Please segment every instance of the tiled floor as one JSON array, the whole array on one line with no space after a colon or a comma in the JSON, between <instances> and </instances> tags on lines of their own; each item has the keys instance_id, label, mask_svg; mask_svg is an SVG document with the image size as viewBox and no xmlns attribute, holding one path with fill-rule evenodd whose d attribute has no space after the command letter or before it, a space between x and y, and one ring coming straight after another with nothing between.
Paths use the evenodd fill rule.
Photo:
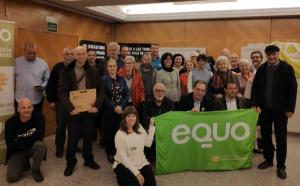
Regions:
<instances>
[{"instance_id":1,"label":"tiled floor","mask_svg":"<svg viewBox=\"0 0 300 186\"><path fill-rule=\"evenodd\" d=\"M156 176L157 184L159 186L198 186L202 185L209 186L300 186L300 136L290 135L288 137L288 147L287 168L288 178L285 180L280 180L276 175L276 168L272 168L265 170L257 170L256 165L264 159L259 155L255 155L253 161L254 166L252 169L220 172L184 172L180 173ZM48 149L48 154L47 161L43 162L42 169L45 179L41 184L38 184L33 181L30 171L26 172L23 179L13 185L31 186L35 185L58 186L91 186L95 185L99 186L113 186L117 185L114 174L111 168L111 164L106 161L104 150L99 148L95 142L94 147L95 160L101 165L101 170L92 170L83 166L83 161L78 153L78 162L74 174L70 177L64 177L63 173L65 166L65 159L57 159L54 155L54 136L50 136L45 139ZM6 182L6 167L0 166L0 186L11 185Z\"/></svg>"}]
</instances>

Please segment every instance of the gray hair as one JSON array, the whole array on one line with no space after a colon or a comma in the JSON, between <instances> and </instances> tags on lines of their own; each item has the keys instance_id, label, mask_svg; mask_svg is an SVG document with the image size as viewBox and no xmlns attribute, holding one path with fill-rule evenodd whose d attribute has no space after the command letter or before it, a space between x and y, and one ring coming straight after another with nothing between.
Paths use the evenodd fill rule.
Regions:
<instances>
[{"instance_id":1,"label":"gray hair","mask_svg":"<svg viewBox=\"0 0 300 186\"><path fill-rule=\"evenodd\" d=\"M126 62L128 60L133 61L131 62L135 63L135 58L132 56L127 56L126 58L125 56L124 62Z\"/></svg>"},{"instance_id":2,"label":"gray hair","mask_svg":"<svg viewBox=\"0 0 300 186\"><path fill-rule=\"evenodd\" d=\"M215 66L215 70L218 71L217 67L218 63L223 62L225 62L228 69L230 69L229 61L228 57L224 56L220 56L216 59Z\"/></svg>"},{"instance_id":3,"label":"gray hair","mask_svg":"<svg viewBox=\"0 0 300 186\"><path fill-rule=\"evenodd\" d=\"M118 52L119 50L120 52L120 45L116 42L111 42L108 44L108 48L116 48Z\"/></svg>"}]
</instances>

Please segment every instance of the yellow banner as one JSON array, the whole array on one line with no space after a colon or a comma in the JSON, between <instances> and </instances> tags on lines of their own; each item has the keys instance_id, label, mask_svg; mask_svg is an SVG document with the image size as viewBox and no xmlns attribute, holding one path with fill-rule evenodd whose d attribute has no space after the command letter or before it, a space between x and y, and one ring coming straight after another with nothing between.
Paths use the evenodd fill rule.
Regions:
<instances>
[{"instance_id":1,"label":"yellow banner","mask_svg":"<svg viewBox=\"0 0 300 186\"><path fill-rule=\"evenodd\" d=\"M300 43L292 42L275 42L271 44L274 44L280 48L280 55L279 57L280 59L285 61L291 65L294 69L296 77L300 77Z\"/></svg>"},{"instance_id":2,"label":"yellow banner","mask_svg":"<svg viewBox=\"0 0 300 186\"><path fill-rule=\"evenodd\" d=\"M10 117L14 112L14 34L15 26L13 22L4 21L0 20L0 163L3 163L5 160L5 155L6 151L4 137L4 126L6 119Z\"/></svg>"}]
</instances>

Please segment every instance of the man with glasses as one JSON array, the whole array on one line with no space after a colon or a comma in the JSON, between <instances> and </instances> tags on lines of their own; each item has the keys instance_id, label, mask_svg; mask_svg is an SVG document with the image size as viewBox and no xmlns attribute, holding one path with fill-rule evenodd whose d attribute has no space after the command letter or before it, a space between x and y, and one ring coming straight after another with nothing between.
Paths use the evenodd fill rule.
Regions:
<instances>
[{"instance_id":1,"label":"man with glasses","mask_svg":"<svg viewBox=\"0 0 300 186\"><path fill-rule=\"evenodd\" d=\"M197 80L193 85L193 92L192 92L187 95L182 96L179 103L178 110L183 111L200 112L207 111L211 111L213 110L213 106L212 101L207 95L206 97L207 86L205 82L201 80Z\"/></svg>"},{"instance_id":2,"label":"man with glasses","mask_svg":"<svg viewBox=\"0 0 300 186\"><path fill-rule=\"evenodd\" d=\"M143 109L143 118L142 123L145 130L148 130L150 121L151 118L162 114L173 110L175 109L175 105L173 101L172 101L166 97L165 98L166 88L162 83L156 83L153 88L153 94L154 96L144 102ZM152 163L155 159L155 143L153 143L151 148L146 148L145 146L145 152L147 159Z\"/></svg>"},{"instance_id":3,"label":"man with glasses","mask_svg":"<svg viewBox=\"0 0 300 186\"><path fill-rule=\"evenodd\" d=\"M261 64L263 59L263 55L261 51L253 51L251 54L251 59L254 69L253 68L253 73L255 74L258 68Z\"/></svg>"}]
</instances>

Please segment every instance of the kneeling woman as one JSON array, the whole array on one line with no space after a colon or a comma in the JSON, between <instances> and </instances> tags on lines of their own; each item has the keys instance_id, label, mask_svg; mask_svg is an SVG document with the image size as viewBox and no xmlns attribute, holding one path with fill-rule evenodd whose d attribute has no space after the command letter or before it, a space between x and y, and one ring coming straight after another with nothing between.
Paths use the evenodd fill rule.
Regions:
<instances>
[{"instance_id":1,"label":"kneeling woman","mask_svg":"<svg viewBox=\"0 0 300 186\"><path fill-rule=\"evenodd\" d=\"M144 146L150 147L153 141L155 131L154 122L153 118L150 121L150 125L148 133L145 130L138 122L138 115L137 110L132 106L128 106L125 110L122 117L120 128L115 137L115 144L117 152L116 151L115 160L113 167L116 174L119 185L124 186L130 185L131 186L155 186L156 184L155 178L152 170L144 154Z\"/></svg>"}]
</instances>

